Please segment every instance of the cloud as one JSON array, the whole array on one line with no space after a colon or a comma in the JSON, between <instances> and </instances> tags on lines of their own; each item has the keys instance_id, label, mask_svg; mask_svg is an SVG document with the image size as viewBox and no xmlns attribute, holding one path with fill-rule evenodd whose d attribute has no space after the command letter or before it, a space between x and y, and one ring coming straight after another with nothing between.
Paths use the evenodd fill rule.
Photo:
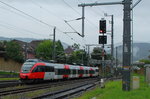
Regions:
<instances>
[{"instance_id":1,"label":"cloud","mask_svg":"<svg viewBox=\"0 0 150 99\"><path fill-rule=\"evenodd\" d=\"M68 3L63 2L63 0L2 0L5 2L15 7L20 10L25 12L33 16L34 17L39 19L51 25L56 26L57 30L56 39L59 39L64 41L65 42L72 43L76 41L80 43L94 43L98 44L98 40L99 32L98 34L99 20L105 16L103 16L104 12L115 15L114 16L114 24L115 24L114 28L115 42L117 42L115 43L122 42L123 28L123 7L122 5L108 6L86 7L85 10L85 19L86 17L85 26L85 38L86 42L82 40L83 39L76 34L64 34L59 31L60 30L64 32L73 31L63 20L69 20L81 17L81 13L82 9L77 5L79 4L78 0L64 0ZM18 35L24 37L30 37L30 35L34 36L36 38L50 38L49 35L53 33L53 28L49 28L49 27L36 21L31 18L26 16L10 8L9 8L2 4L0 4L0 6L16 12L14 13L9 11L0 8L0 15L1 13L0 20L1 20L10 24L29 30L43 35L43 36L27 33L27 34L19 32L19 33L14 32L12 36L16 36ZM149 5L150 1L149 0L145 0L135 7L134 12L134 31L136 35L134 39L137 40L141 37L143 37L142 40L147 41L149 41L149 37L150 35L148 34L150 30L149 25L150 20ZM77 21L69 22L75 29L81 33L81 20ZM112 0L81 0L79 1L84 2L86 3L98 1L99 2L112 2ZM4 35L11 36L12 30L10 33L10 30L6 29L2 29L0 35ZM16 14L15 13L19 13L23 16L20 16ZM8 34L2 34L2 32L6 32ZM106 17L107 21L111 19ZM73 37L74 41L70 39ZM68 4L72 7L69 7L67 4ZM108 43L111 39L107 39L109 40ZM109 25L111 24L106 24ZM140 32L143 31L142 33Z\"/></svg>"}]
</instances>

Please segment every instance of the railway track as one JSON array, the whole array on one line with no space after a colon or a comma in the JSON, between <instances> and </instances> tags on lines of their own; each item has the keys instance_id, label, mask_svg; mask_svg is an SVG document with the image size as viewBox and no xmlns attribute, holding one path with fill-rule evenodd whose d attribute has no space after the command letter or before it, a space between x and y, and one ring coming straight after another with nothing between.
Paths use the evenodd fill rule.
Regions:
<instances>
[{"instance_id":1,"label":"railway track","mask_svg":"<svg viewBox=\"0 0 150 99\"><path fill-rule=\"evenodd\" d=\"M50 88L58 86L67 85L68 84L69 85L70 84L81 83L85 82L84 83L88 81L93 81L98 79L96 78L91 78L93 79L89 78L91 79L85 79L75 80L71 80L58 82L54 82L43 84L34 85L30 85L25 88L14 89L2 91L0 91L0 97L2 97L8 95L17 94L27 92L38 90L43 89Z\"/></svg>"},{"instance_id":2,"label":"railway track","mask_svg":"<svg viewBox=\"0 0 150 99\"><path fill-rule=\"evenodd\" d=\"M44 94L43 95L32 98L33 99L68 99L73 98L80 95L84 92L93 88L97 85L100 84L100 81L92 81L94 82L90 81L92 82L88 82L81 84L73 86L70 88L68 88L57 91ZM110 80L119 80L116 78L110 78L108 79L104 78L105 82L109 81Z\"/></svg>"},{"instance_id":3,"label":"railway track","mask_svg":"<svg viewBox=\"0 0 150 99\"><path fill-rule=\"evenodd\" d=\"M9 80L11 81L7 80L9 81L0 81L0 88L12 87L17 86L21 84L23 84L18 80Z\"/></svg>"},{"instance_id":4,"label":"railway track","mask_svg":"<svg viewBox=\"0 0 150 99\"><path fill-rule=\"evenodd\" d=\"M18 80L3 80L5 81L0 81L0 83L11 82L18 82Z\"/></svg>"},{"instance_id":5,"label":"railway track","mask_svg":"<svg viewBox=\"0 0 150 99\"><path fill-rule=\"evenodd\" d=\"M90 82L79 84L77 86L77 84L73 86L70 88L68 88L61 90L53 92L47 93L43 95L32 98L33 99L67 99L74 98L72 97L82 93L83 92L94 87L96 84L96 83L100 83L97 81L98 82L92 81L88 81Z\"/></svg>"}]
</instances>

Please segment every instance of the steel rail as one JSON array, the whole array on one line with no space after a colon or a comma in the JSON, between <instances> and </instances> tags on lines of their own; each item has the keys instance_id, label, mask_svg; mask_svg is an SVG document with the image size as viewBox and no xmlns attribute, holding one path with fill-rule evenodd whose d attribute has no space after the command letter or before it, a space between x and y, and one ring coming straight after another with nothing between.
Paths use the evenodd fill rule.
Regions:
<instances>
[{"instance_id":1,"label":"steel rail","mask_svg":"<svg viewBox=\"0 0 150 99\"><path fill-rule=\"evenodd\" d=\"M85 82L93 80L91 79L95 80L96 78L95 79L94 78L90 79L86 79L74 80L63 81L59 82L53 82L44 84L36 85L31 86L33 85L29 85L29 86L25 88L15 89L10 90L0 91L0 98L1 96L16 94L26 92L38 90L43 89L50 88L63 85L76 83L77 82Z\"/></svg>"}]
</instances>

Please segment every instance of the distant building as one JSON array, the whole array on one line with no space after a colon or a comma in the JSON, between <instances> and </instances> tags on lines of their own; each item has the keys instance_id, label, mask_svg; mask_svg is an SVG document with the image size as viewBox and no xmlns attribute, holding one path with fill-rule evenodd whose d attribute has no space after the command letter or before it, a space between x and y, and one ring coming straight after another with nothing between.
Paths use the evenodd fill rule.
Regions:
<instances>
[{"instance_id":1,"label":"distant building","mask_svg":"<svg viewBox=\"0 0 150 99\"><path fill-rule=\"evenodd\" d=\"M19 45L21 48L22 54L23 52L24 57L26 57L26 59L31 59L35 58L35 50L38 45L39 44L44 40L36 40L32 41L29 43L18 40L11 40L14 42L18 44L19 44Z\"/></svg>"},{"instance_id":2,"label":"distant building","mask_svg":"<svg viewBox=\"0 0 150 99\"><path fill-rule=\"evenodd\" d=\"M34 40L30 42L29 45L31 48L35 50L38 45L42 42L44 41L42 40Z\"/></svg>"},{"instance_id":3,"label":"distant building","mask_svg":"<svg viewBox=\"0 0 150 99\"><path fill-rule=\"evenodd\" d=\"M2 40L0 43L0 57L1 57L5 56L6 52L5 51L5 47L6 47L3 42Z\"/></svg>"},{"instance_id":4,"label":"distant building","mask_svg":"<svg viewBox=\"0 0 150 99\"><path fill-rule=\"evenodd\" d=\"M22 48L21 49L22 54L23 52L24 58L28 59L31 58L35 58L34 50L30 45L29 47L29 43L18 40L12 40L12 42L14 42L18 44L20 44L18 45Z\"/></svg>"},{"instance_id":5,"label":"distant building","mask_svg":"<svg viewBox=\"0 0 150 99\"><path fill-rule=\"evenodd\" d=\"M74 51L72 47L70 46L68 46L68 48L64 50L64 51L67 56L72 55L72 54Z\"/></svg>"}]
</instances>

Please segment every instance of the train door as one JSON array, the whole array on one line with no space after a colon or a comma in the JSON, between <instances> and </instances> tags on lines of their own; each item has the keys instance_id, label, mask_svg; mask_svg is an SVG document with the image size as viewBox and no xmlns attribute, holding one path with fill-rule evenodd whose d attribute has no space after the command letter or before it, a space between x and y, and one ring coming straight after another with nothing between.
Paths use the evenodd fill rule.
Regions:
<instances>
[{"instance_id":1,"label":"train door","mask_svg":"<svg viewBox=\"0 0 150 99\"><path fill-rule=\"evenodd\" d=\"M48 66L46 66L45 69L45 73L44 80L53 80L54 78L55 72L54 71L54 67Z\"/></svg>"}]
</instances>

